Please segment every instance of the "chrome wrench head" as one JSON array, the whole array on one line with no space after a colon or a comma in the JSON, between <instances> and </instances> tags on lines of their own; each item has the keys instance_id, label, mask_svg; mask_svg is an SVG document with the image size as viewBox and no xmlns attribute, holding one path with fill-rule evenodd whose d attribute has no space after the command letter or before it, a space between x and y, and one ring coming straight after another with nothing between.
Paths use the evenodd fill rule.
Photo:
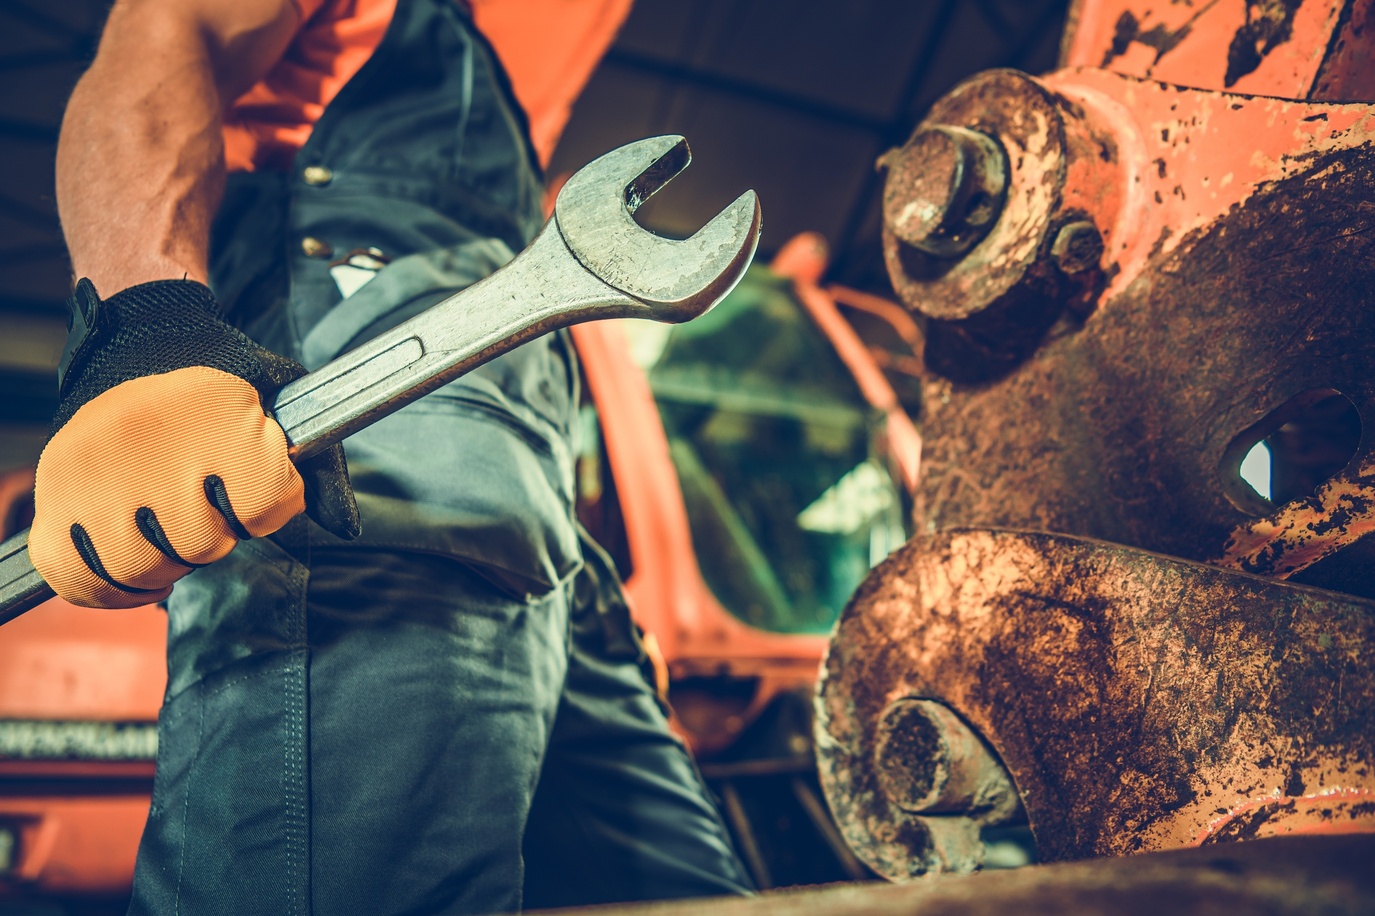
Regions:
<instances>
[{"instance_id":1,"label":"chrome wrench head","mask_svg":"<svg viewBox=\"0 0 1375 916\"><path fill-rule=\"evenodd\" d=\"M568 249L584 268L618 291L651 307L657 320L681 323L706 312L736 286L754 256L762 222L756 194L748 190L687 240L673 240L654 235L633 220L634 211L689 164L691 156L685 139L674 134L635 141L599 158L573 175L557 196L553 218Z\"/></svg>"}]
</instances>

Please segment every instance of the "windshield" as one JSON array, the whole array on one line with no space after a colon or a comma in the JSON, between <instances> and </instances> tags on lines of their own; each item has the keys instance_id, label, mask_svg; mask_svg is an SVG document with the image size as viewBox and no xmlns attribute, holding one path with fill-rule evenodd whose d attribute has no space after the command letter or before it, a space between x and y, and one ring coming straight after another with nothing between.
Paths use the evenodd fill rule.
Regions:
<instances>
[{"instance_id":1,"label":"windshield","mask_svg":"<svg viewBox=\"0 0 1375 916\"><path fill-rule=\"evenodd\" d=\"M707 584L727 611L752 626L783 633L826 633L868 570L905 540L903 499L877 446L885 418L865 401L853 378L828 341L792 295L790 283L755 267L732 293L710 313L678 327L627 321L636 358L647 372L660 412L688 511L696 554Z\"/></svg>"}]
</instances>

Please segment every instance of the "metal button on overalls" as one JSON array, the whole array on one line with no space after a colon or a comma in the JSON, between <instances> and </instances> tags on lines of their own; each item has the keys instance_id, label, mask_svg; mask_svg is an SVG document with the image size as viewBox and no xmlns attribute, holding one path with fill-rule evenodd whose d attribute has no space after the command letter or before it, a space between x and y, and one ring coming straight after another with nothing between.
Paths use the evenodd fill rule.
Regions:
<instances>
[{"instance_id":1,"label":"metal button on overalls","mask_svg":"<svg viewBox=\"0 0 1375 916\"><path fill-rule=\"evenodd\" d=\"M333 255L333 249L331 245L325 241L312 236L306 236L301 241L301 250L306 256L314 258L327 258Z\"/></svg>"},{"instance_id":2,"label":"metal button on overalls","mask_svg":"<svg viewBox=\"0 0 1375 916\"><path fill-rule=\"evenodd\" d=\"M333 172L327 167L319 165L306 166L302 171L302 179L306 184L317 187L329 184L333 178Z\"/></svg>"}]
</instances>

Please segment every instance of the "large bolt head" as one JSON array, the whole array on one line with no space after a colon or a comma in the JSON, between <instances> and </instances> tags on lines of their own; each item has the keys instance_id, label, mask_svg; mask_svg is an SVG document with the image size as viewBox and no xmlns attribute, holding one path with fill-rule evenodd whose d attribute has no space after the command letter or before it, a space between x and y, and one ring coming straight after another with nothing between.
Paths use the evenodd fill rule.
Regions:
<instances>
[{"instance_id":1,"label":"large bolt head","mask_svg":"<svg viewBox=\"0 0 1375 916\"><path fill-rule=\"evenodd\" d=\"M885 221L898 240L934 256L946 258L959 257L975 245L995 222L1006 191L1007 171L1005 156L996 141L984 134L964 128L942 125L918 130L906 145L887 154L879 162L889 170L883 200Z\"/></svg>"}]
</instances>

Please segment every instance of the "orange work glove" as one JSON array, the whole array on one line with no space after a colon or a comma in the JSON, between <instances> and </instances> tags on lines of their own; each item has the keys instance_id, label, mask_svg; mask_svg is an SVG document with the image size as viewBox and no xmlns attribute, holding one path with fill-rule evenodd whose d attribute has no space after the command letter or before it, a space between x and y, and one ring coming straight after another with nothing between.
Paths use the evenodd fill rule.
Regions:
<instances>
[{"instance_id":1,"label":"orange work glove","mask_svg":"<svg viewBox=\"0 0 1375 916\"><path fill-rule=\"evenodd\" d=\"M75 604L96 607L131 607L163 600L181 575L227 554L240 539L270 534L304 509L323 526L344 538L358 535L358 518L341 451L338 446L294 467L288 459L285 435L262 408L283 385L306 372L300 365L263 348L217 318L213 296L204 285L188 281L162 281L132 287L102 303L89 281L81 280L72 301L73 328L60 370L61 399L52 437L40 458L35 487L35 519L27 541L34 566L58 595Z\"/></svg>"}]
</instances>

